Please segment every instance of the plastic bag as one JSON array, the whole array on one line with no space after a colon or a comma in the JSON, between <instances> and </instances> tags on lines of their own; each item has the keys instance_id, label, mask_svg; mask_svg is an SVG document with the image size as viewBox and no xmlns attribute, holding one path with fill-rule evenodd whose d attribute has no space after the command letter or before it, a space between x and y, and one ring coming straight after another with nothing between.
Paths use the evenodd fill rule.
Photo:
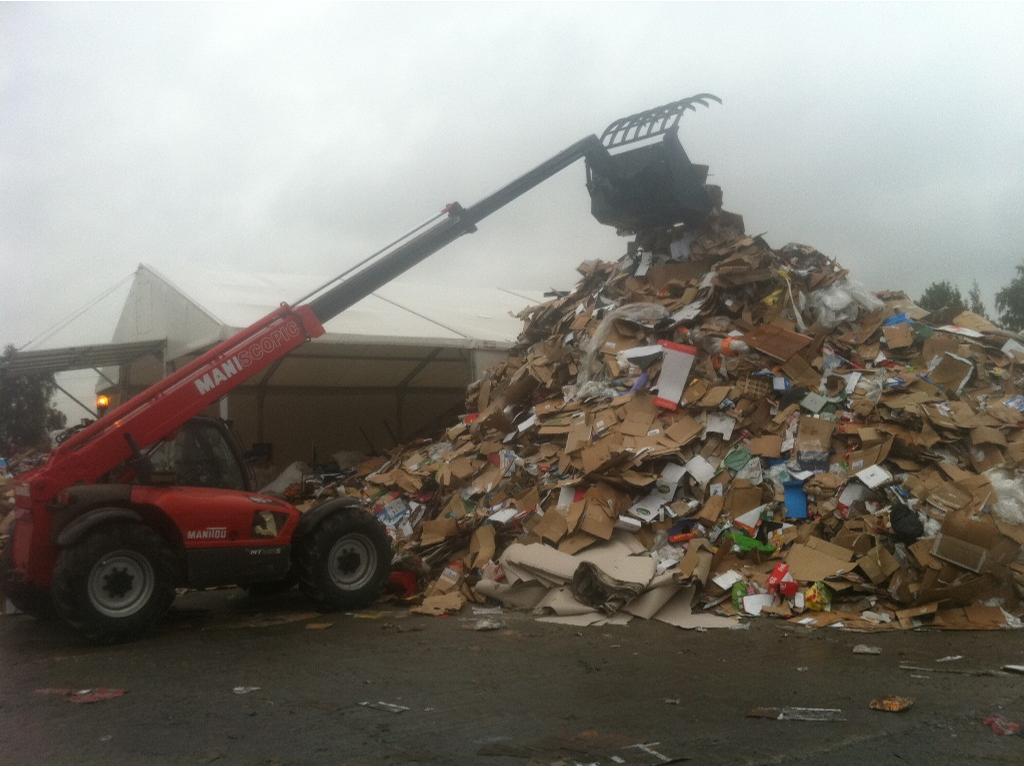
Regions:
<instances>
[{"instance_id":1,"label":"plastic bag","mask_svg":"<svg viewBox=\"0 0 1024 768\"><path fill-rule=\"evenodd\" d=\"M860 386L855 390L855 394L871 403L873 405L877 405L881 398L884 392L883 380L878 378L872 378L862 377L860 380Z\"/></svg>"},{"instance_id":2,"label":"plastic bag","mask_svg":"<svg viewBox=\"0 0 1024 768\"><path fill-rule=\"evenodd\" d=\"M869 292L862 284L847 278L810 294L807 304L821 326L831 329L844 322L856 320L861 308L872 312L883 308L884 304Z\"/></svg>"},{"instance_id":3,"label":"plastic bag","mask_svg":"<svg viewBox=\"0 0 1024 768\"><path fill-rule=\"evenodd\" d=\"M823 581L817 581L810 586L803 590L804 600L804 604L808 610L815 611L827 611L831 610L831 602L832 592Z\"/></svg>"},{"instance_id":4,"label":"plastic bag","mask_svg":"<svg viewBox=\"0 0 1024 768\"><path fill-rule=\"evenodd\" d=\"M306 464L300 461L296 461L291 464L282 471L272 482L260 489L260 493L267 493L281 495L291 485L302 481L303 476L312 474L312 469Z\"/></svg>"},{"instance_id":5,"label":"plastic bag","mask_svg":"<svg viewBox=\"0 0 1024 768\"><path fill-rule=\"evenodd\" d=\"M594 363L612 329L614 322L621 319L639 323L652 325L668 317L669 313L663 305L652 303L635 303L625 305L607 313L598 326L593 336L584 348L584 352L577 380L578 392L585 391L583 387L594 379Z\"/></svg>"},{"instance_id":6,"label":"plastic bag","mask_svg":"<svg viewBox=\"0 0 1024 768\"><path fill-rule=\"evenodd\" d=\"M601 381L587 381L579 385L567 385L562 388L563 398L566 402L575 401L585 401L593 399L614 398L620 394L618 390Z\"/></svg>"},{"instance_id":7,"label":"plastic bag","mask_svg":"<svg viewBox=\"0 0 1024 768\"><path fill-rule=\"evenodd\" d=\"M995 493L996 500L993 506L993 513L1006 523L1018 525L1024 524L1024 486L1014 473L999 469L993 469L985 473L989 480Z\"/></svg>"}]
</instances>

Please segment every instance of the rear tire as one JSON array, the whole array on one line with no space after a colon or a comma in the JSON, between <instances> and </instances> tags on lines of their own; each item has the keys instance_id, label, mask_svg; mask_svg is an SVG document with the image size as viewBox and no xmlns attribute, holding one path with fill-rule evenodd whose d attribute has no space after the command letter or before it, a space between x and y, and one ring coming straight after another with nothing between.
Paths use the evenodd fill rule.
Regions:
<instances>
[{"instance_id":1,"label":"rear tire","mask_svg":"<svg viewBox=\"0 0 1024 768\"><path fill-rule=\"evenodd\" d=\"M349 610L368 606L380 596L388 577L392 555L390 542L385 527L371 515L361 510L347 510L329 516L294 544L295 561L301 591L322 610Z\"/></svg>"},{"instance_id":2,"label":"rear tire","mask_svg":"<svg viewBox=\"0 0 1024 768\"><path fill-rule=\"evenodd\" d=\"M117 522L87 533L80 539L62 550L56 564L52 589L53 601L59 617L91 640L106 642L128 639L144 633L165 614L174 600L177 563L174 551L156 531L142 524Z\"/></svg>"}]
</instances>

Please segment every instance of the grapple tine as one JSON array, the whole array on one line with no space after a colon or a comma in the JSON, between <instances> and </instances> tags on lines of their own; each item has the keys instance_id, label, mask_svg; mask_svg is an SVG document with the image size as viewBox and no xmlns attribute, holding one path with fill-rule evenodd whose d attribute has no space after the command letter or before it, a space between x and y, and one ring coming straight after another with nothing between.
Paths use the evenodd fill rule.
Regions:
<instances>
[{"instance_id":1,"label":"grapple tine","mask_svg":"<svg viewBox=\"0 0 1024 768\"><path fill-rule=\"evenodd\" d=\"M709 99L721 104L721 98L709 93L702 93L624 117L610 123L601 136L602 144L609 149L665 134L675 129L682 115L688 110L696 111L695 105L709 106Z\"/></svg>"}]
</instances>

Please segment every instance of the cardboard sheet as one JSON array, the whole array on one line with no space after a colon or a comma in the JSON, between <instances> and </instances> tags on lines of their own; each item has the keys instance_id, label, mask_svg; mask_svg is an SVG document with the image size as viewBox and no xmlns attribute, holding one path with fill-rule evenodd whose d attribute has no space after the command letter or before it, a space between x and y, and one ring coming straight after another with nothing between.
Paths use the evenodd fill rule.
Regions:
<instances>
[{"instance_id":1,"label":"cardboard sheet","mask_svg":"<svg viewBox=\"0 0 1024 768\"><path fill-rule=\"evenodd\" d=\"M913 331L910 323L901 323L894 325L883 326L883 332L887 345L891 349L903 349L911 346L913 342Z\"/></svg>"},{"instance_id":2,"label":"cardboard sheet","mask_svg":"<svg viewBox=\"0 0 1024 768\"><path fill-rule=\"evenodd\" d=\"M787 361L802 350L813 341L811 337L773 325L763 325L744 335L745 341L753 348L782 362Z\"/></svg>"},{"instance_id":3,"label":"cardboard sheet","mask_svg":"<svg viewBox=\"0 0 1024 768\"><path fill-rule=\"evenodd\" d=\"M480 568L494 557L495 551L495 529L490 525L482 525L475 530L471 538L470 547L471 568Z\"/></svg>"},{"instance_id":4,"label":"cardboard sheet","mask_svg":"<svg viewBox=\"0 0 1024 768\"><path fill-rule=\"evenodd\" d=\"M781 457L782 436L778 435L764 435L748 441L747 446L752 454L768 458L777 458Z\"/></svg>"},{"instance_id":5,"label":"cardboard sheet","mask_svg":"<svg viewBox=\"0 0 1024 768\"><path fill-rule=\"evenodd\" d=\"M711 629L718 628L731 629L740 626L740 621L733 617L724 617L709 613L693 613L692 604L696 587L689 586L679 590L654 616L655 620L683 629Z\"/></svg>"},{"instance_id":6,"label":"cardboard sheet","mask_svg":"<svg viewBox=\"0 0 1024 768\"><path fill-rule=\"evenodd\" d=\"M652 619L682 588L669 578L662 583L649 589L624 607L623 610L641 619Z\"/></svg>"},{"instance_id":7,"label":"cardboard sheet","mask_svg":"<svg viewBox=\"0 0 1024 768\"><path fill-rule=\"evenodd\" d=\"M551 589L536 605L533 610L535 614L542 615L551 613L561 616L569 616L589 614L594 612L593 608L578 601L568 587L557 587Z\"/></svg>"},{"instance_id":8,"label":"cardboard sheet","mask_svg":"<svg viewBox=\"0 0 1024 768\"><path fill-rule=\"evenodd\" d=\"M425 545L439 543L458 534L458 525L456 521L450 518L443 517L432 520L425 521L422 526L421 543Z\"/></svg>"},{"instance_id":9,"label":"cardboard sheet","mask_svg":"<svg viewBox=\"0 0 1024 768\"><path fill-rule=\"evenodd\" d=\"M820 552L808 546L797 543L792 545L785 559L790 568L793 578L799 581L819 581L846 573L853 569L854 564L834 557L824 552Z\"/></svg>"},{"instance_id":10,"label":"cardboard sheet","mask_svg":"<svg viewBox=\"0 0 1024 768\"><path fill-rule=\"evenodd\" d=\"M685 466L687 473L691 475L701 486L705 486L715 475L715 467L711 464L702 456L698 454L688 461Z\"/></svg>"},{"instance_id":11,"label":"cardboard sheet","mask_svg":"<svg viewBox=\"0 0 1024 768\"><path fill-rule=\"evenodd\" d=\"M516 569L532 573L552 583L568 583L580 561L575 557L564 553L543 544L523 544L516 542L505 549L501 559L504 565L505 561Z\"/></svg>"},{"instance_id":12,"label":"cardboard sheet","mask_svg":"<svg viewBox=\"0 0 1024 768\"><path fill-rule=\"evenodd\" d=\"M857 561L857 565L875 585L883 583L900 568L899 561L882 546L878 545Z\"/></svg>"},{"instance_id":13,"label":"cardboard sheet","mask_svg":"<svg viewBox=\"0 0 1024 768\"><path fill-rule=\"evenodd\" d=\"M701 434L703 430L703 426L689 415L684 415L672 423L665 431L665 435L675 443L681 446L685 446Z\"/></svg>"},{"instance_id":14,"label":"cardboard sheet","mask_svg":"<svg viewBox=\"0 0 1024 768\"><path fill-rule=\"evenodd\" d=\"M482 595L496 600L509 607L528 610L533 609L551 590L537 582L522 582L512 585L481 578L474 587L475 591Z\"/></svg>"}]
</instances>

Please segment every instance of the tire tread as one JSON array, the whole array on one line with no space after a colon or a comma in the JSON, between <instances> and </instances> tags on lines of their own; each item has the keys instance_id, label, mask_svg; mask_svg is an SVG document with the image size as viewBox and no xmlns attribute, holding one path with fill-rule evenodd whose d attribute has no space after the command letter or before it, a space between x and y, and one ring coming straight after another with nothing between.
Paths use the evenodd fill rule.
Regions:
<instances>
[{"instance_id":1,"label":"tire tread","mask_svg":"<svg viewBox=\"0 0 1024 768\"><path fill-rule=\"evenodd\" d=\"M293 544L295 564L301 591L321 610L346 610L366 607L376 600L382 592L390 570L391 545L384 527L375 517L363 510L352 509L330 515L315 528ZM335 541L343 535L357 532L368 536L376 548L380 565L374 578L362 588L348 592L333 588L326 570L326 558Z\"/></svg>"},{"instance_id":2,"label":"tire tread","mask_svg":"<svg viewBox=\"0 0 1024 768\"><path fill-rule=\"evenodd\" d=\"M155 530L145 524L118 521L91 531L78 541L62 550L57 560L51 592L57 612L65 622L89 639L97 641L114 641L138 636L148 630L167 612L175 597L174 577L178 564L173 550ZM86 588L89 572L99 557L115 549L135 549L150 558L155 580L153 593L148 604L132 617L116 619L105 616L92 609L88 602Z\"/></svg>"}]
</instances>

